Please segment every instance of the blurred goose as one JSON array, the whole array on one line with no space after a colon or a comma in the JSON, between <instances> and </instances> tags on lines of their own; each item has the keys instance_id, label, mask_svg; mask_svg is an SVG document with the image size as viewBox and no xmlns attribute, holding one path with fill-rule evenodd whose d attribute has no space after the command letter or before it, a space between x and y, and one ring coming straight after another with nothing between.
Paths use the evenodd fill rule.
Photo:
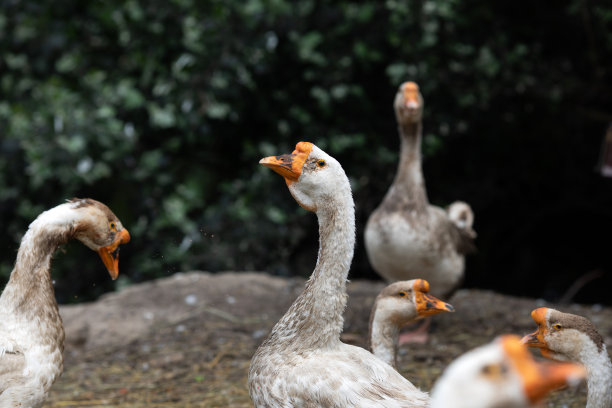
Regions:
<instances>
[{"instance_id":1,"label":"blurred goose","mask_svg":"<svg viewBox=\"0 0 612 408\"><path fill-rule=\"evenodd\" d=\"M299 142L292 154L264 158L259 162L283 176L293 197L303 208L316 213L319 224L320 243L317 264L303 291L286 313L273 328L270 334L257 350L251 362L248 379L249 392L255 406L271 408L280 407L426 407L429 398L390 366L364 349L342 343L339 338L343 327L343 313L347 300L346 283L355 245L355 224L354 205L349 181L339 162L311 143Z\"/></svg>"},{"instance_id":2,"label":"blurred goose","mask_svg":"<svg viewBox=\"0 0 612 408\"><path fill-rule=\"evenodd\" d=\"M587 319L581 316L560 312L554 309L542 307L532 311L531 316L538 325L538 329L533 333L524 337L523 341L529 346L539 348L542 355L548 358L578 362L585 366L587 373L587 385L588 389L587 408L612 408L612 364L602 337L593 324Z\"/></svg>"},{"instance_id":3,"label":"blurred goose","mask_svg":"<svg viewBox=\"0 0 612 408\"><path fill-rule=\"evenodd\" d=\"M50 267L53 254L58 247L72 239L77 239L98 253L113 279L117 279L119 245L128 242L131 236L114 214L103 203L90 199L74 199L40 214L30 225L20 244L15 265L8 282L0 298L0 407L40 407L47 396L51 386L63 371L64 330L58 308L50 275Z\"/></svg>"},{"instance_id":4,"label":"blurred goose","mask_svg":"<svg viewBox=\"0 0 612 408\"><path fill-rule=\"evenodd\" d=\"M520 337L512 335L505 335L486 345L477 348L459 357L447 367L432 389L431 408L520 408L533 406L551 390L568 384L575 385L585 376L585 370L581 365L570 363L554 363L544 364L535 362L527 349L521 342Z\"/></svg>"},{"instance_id":5,"label":"blurred goose","mask_svg":"<svg viewBox=\"0 0 612 408\"><path fill-rule=\"evenodd\" d=\"M473 229L474 215L473 211L470 206L466 202L460 201L455 201L449 205L446 209L449 218L460 230L464 232L465 236L472 238L476 238L477 234Z\"/></svg>"},{"instance_id":6,"label":"blurred goose","mask_svg":"<svg viewBox=\"0 0 612 408\"><path fill-rule=\"evenodd\" d=\"M430 295L428 282L422 279L416 279L408 281L401 281L390 284L381 291L374 302L370 318L370 348L373 354L393 367L397 366L396 357L400 327L424 317L444 312L454 312L453 306Z\"/></svg>"},{"instance_id":7,"label":"blurred goose","mask_svg":"<svg viewBox=\"0 0 612 408\"><path fill-rule=\"evenodd\" d=\"M460 228L444 209L429 204L421 167L421 152L423 100L417 84L413 82L406 82L400 86L395 98L394 106L401 141L400 162L393 182L380 205L369 217L365 230L365 246L370 263L374 270L387 281L407 280L420 277L428 280L432 287L433 294L446 300L462 282L464 271L464 254L473 248L471 229Z\"/></svg>"}]
</instances>

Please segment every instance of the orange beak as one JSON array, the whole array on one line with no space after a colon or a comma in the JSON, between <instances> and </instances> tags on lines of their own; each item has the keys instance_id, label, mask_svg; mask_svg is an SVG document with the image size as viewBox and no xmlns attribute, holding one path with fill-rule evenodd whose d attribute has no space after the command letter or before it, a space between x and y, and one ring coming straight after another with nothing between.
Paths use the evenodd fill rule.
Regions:
<instances>
[{"instance_id":1,"label":"orange beak","mask_svg":"<svg viewBox=\"0 0 612 408\"><path fill-rule=\"evenodd\" d=\"M423 317L445 312L454 312L455 310L453 306L429 294L429 284L426 280L418 279L413 284L413 288L415 292L415 297L418 316Z\"/></svg>"},{"instance_id":2,"label":"orange beak","mask_svg":"<svg viewBox=\"0 0 612 408\"><path fill-rule=\"evenodd\" d=\"M301 174L303 166L309 155L312 150L313 144L306 142L299 142L292 153L278 156L271 156L263 158L259 162L260 164L273 170L285 178L287 185L298 180Z\"/></svg>"},{"instance_id":3,"label":"orange beak","mask_svg":"<svg viewBox=\"0 0 612 408\"><path fill-rule=\"evenodd\" d=\"M536 331L523 337L521 341L525 344L530 347L541 348L547 348L547 345L544 336L545 329L538 327Z\"/></svg>"},{"instance_id":4,"label":"orange beak","mask_svg":"<svg viewBox=\"0 0 612 408\"><path fill-rule=\"evenodd\" d=\"M545 363L536 363L538 371L536 376L524 380L524 388L527 397L532 404L540 400L550 391L569 385L576 385L578 382L586 377L586 370L582 365L568 362L547 362Z\"/></svg>"},{"instance_id":5,"label":"orange beak","mask_svg":"<svg viewBox=\"0 0 612 408\"><path fill-rule=\"evenodd\" d=\"M419 104L419 98L418 96L419 92L419 88L417 84L413 82L407 82L403 84L403 95L405 107L410 109L414 109L418 108Z\"/></svg>"},{"instance_id":6,"label":"orange beak","mask_svg":"<svg viewBox=\"0 0 612 408\"><path fill-rule=\"evenodd\" d=\"M530 334L523 337L521 341L523 343L530 347L539 348L542 355L548 358L552 358L546 341L545 336L547 332L546 320L547 308L542 307L537 309L533 310L531 314L532 319L538 324L538 329L534 332Z\"/></svg>"},{"instance_id":7,"label":"orange beak","mask_svg":"<svg viewBox=\"0 0 612 408\"><path fill-rule=\"evenodd\" d=\"M115 280L118 276L118 267L119 245L127 243L130 241L130 235L127 229L123 229L114 241L114 242L107 246L99 249L98 253L107 269L112 279Z\"/></svg>"},{"instance_id":8,"label":"orange beak","mask_svg":"<svg viewBox=\"0 0 612 408\"><path fill-rule=\"evenodd\" d=\"M586 371L582 365L571 363L563 363L559 362L551 363L537 363L533 358L519 337L512 335L501 336L502 345L513 366L517 370L523 381L523 385L526 396L532 404L540 400L550 391L578 381L586 377Z\"/></svg>"}]
</instances>

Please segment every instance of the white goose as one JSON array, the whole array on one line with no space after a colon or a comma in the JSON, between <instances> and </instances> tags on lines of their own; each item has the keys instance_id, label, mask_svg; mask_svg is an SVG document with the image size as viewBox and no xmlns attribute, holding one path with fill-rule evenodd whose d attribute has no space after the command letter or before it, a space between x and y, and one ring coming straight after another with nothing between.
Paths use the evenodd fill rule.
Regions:
<instances>
[{"instance_id":1,"label":"white goose","mask_svg":"<svg viewBox=\"0 0 612 408\"><path fill-rule=\"evenodd\" d=\"M400 328L423 317L444 312L454 312L453 306L430 295L428 282L422 279L395 282L384 288L377 297L372 308L369 327L370 348L373 354L393 367L397 367L396 355Z\"/></svg>"},{"instance_id":2,"label":"white goose","mask_svg":"<svg viewBox=\"0 0 612 408\"><path fill-rule=\"evenodd\" d=\"M61 245L72 239L78 239L91 249L98 252L113 279L118 275L118 246L129 241L129 233L108 207L97 201L89 199L74 199L40 214L31 224L21 242L13 271L0 299L0 407L40 407L48 395L49 389L63 370L64 330L58 308L50 275L50 266L53 253Z\"/></svg>"},{"instance_id":3,"label":"white goose","mask_svg":"<svg viewBox=\"0 0 612 408\"><path fill-rule=\"evenodd\" d=\"M250 395L256 407L425 407L429 398L391 367L364 349L342 343L339 338L343 327L343 312L347 303L346 283L355 245L355 226L354 205L349 182L340 164L333 158L311 143L299 142L292 154L264 158L260 162L283 176L292 195L301 206L316 213L319 223L320 244L317 264L302 293L276 325L266 340L260 345L251 362L248 381Z\"/></svg>"},{"instance_id":4,"label":"white goose","mask_svg":"<svg viewBox=\"0 0 612 408\"><path fill-rule=\"evenodd\" d=\"M446 209L449 218L459 229L464 231L466 235L472 238L476 238L477 234L473 229L474 215L473 211L470 206L466 202L460 201L455 201L449 205Z\"/></svg>"},{"instance_id":5,"label":"white goose","mask_svg":"<svg viewBox=\"0 0 612 408\"><path fill-rule=\"evenodd\" d=\"M582 316L560 312L554 309L542 307L532 311L531 316L538 325L538 330L522 339L529 346L539 348L542 355L548 358L578 362L585 366L587 373L587 385L588 389L587 402L586 408L612 408L612 364L602 337L591 322Z\"/></svg>"},{"instance_id":6,"label":"white goose","mask_svg":"<svg viewBox=\"0 0 612 408\"><path fill-rule=\"evenodd\" d=\"M464 272L464 254L474 247L470 233L456 225L444 209L429 204L421 167L421 151L423 99L415 82L406 82L399 87L394 104L401 142L400 162L395 178L382 202L369 218L365 230L365 246L370 263L374 270L387 281L407 280L420 277L428 280L432 287L432 294L446 300L461 283Z\"/></svg>"},{"instance_id":7,"label":"white goose","mask_svg":"<svg viewBox=\"0 0 612 408\"><path fill-rule=\"evenodd\" d=\"M475 349L459 357L447 367L432 389L431 408L523 408L533 406L550 391L568 384L575 385L585 376L584 366L572 363L556 363L544 364L535 362L531 355L518 336L505 335L488 344Z\"/></svg>"}]
</instances>

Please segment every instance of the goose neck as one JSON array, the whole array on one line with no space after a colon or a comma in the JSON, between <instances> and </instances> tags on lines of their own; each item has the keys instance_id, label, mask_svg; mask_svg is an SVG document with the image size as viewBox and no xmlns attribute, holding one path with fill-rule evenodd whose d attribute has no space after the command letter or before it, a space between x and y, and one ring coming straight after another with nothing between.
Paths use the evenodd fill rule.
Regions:
<instances>
[{"instance_id":1,"label":"goose neck","mask_svg":"<svg viewBox=\"0 0 612 408\"><path fill-rule=\"evenodd\" d=\"M612 408L612 365L605 346L598 352L592 352L582 355L580 361L586 368L587 372L587 384L588 392L586 408Z\"/></svg>"},{"instance_id":2,"label":"goose neck","mask_svg":"<svg viewBox=\"0 0 612 408\"><path fill-rule=\"evenodd\" d=\"M407 124L399 126L400 139L401 143L400 148L400 159L396 176L393 185L393 190L398 197L403 197L408 200L418 208L423 208L427 206L428 202L422 170L421 153L422 127L420 122L416 124Z\"/></svg>"},{"instance_id":3,"label":"goose neck","mask_svg":"<svg viewBox=\"0 0 612 408\"><path fill-rule=\"evenodd\" d=\"M397 363L396 359L397 349L397 340L399 336L399 330L397 326L389 322L389 319L385 318L379 310L374 309L371 316L369 339L370 337L370 347L373 354L377 357L393 367L396 367Z\"/></svg>"},{"instance_id":4,"label":"goose neck","mask_svg":"<svg viewBox=\"0 0 612 408\"><path fill-rule=\"evenodd\" d=\"M355 240L355 226L354 205L349 188L348 193L338 192L324 200L322 205L317 208L317 214L319 225L320 242L317 262L314 271L306 284L305 289L274 328L266 345L270 346L275 345L281 347L286 352L299 352L305 350L332 347L340 343L340 337L343 327L343 313L347 302L346 283L353 255Z\"/></svg>"},{"instance_id":5,"label":"goose neck","mask_svg":"<svg viewBox=\"0 0 612 408\"><path fill-rule=\"evenodd\" d=\"M31 223L26 233L23 237L18 251L14 268L0 299L2 306L6 311L8 307L16 314L38 313L41 309L45 309L48 305L53 309L57 309L53 287L50 275L50 267L53 254L58 247L71 239L74 234L73 222L68 223L56 222L53 216L57 207L44 213Z\"/></svg>"}]
</instances>

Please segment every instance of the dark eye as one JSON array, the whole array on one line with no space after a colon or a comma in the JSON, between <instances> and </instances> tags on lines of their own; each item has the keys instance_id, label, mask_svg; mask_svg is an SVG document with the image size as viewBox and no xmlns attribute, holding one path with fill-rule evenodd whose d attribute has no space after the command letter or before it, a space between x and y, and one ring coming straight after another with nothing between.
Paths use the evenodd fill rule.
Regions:
<instances>
[{"instance_id":1,"label":"dark eye","mask_svg":"<svg viewBox=\"0 0 612 408\"><path fill-rule=\"evenodd\" d=\"M481 371L484 375L488 376L495 372L496 368L495 368L496 366L492 364L490 364L482 367Z\"/></svg>"},{"instance_id":2,"label":"dark eye","mask_svg":"<svg viewBox=\"0 0 612 408\"><path fill-rule=\"evenodd\" d=\"M407 292L405 291L401 291L397 294L401 297L405 297L407 296Z\"/></svg>"},{"instance_id":3,"label":"dark eye","mask_svg":"<svg viewBox=\"0 0 612 408\"><path fill-rule=\"evenodd\" d=\"M490 364L486 365L481 368L481 373L485 376L491 378L498 378L504 375L508 372L508 369L505 364L499 363L501 364Z\"/></svg>"},{"instance_id":4,"label":"dark eye","mask_svg":"<svg viewBox=\"0 0 612 408\"><path fill-rule=\"evenodd\" d=\"M110 222L109 223L109 228L112 230L116 230L116 223L112 221Z\"/></svg>"},{"instance_id":5,"label":"dark eye","mask_svg":"<svg viewBox=\"0 0 612 408\"><path fill-rule=\"evenodd\" d=\"M556 330L561 330L562 328L561 324L557 323L553 325L553 328Z\"/></svg>"},{"instance_id":6,"label":"dark eye","mask_svg":"<svg viewBox=\"0 0 612 408\"><path fill-rule=\"evenodd\" d=\"M317 162L317 166L321 168L325 166L326 166L326 164L325 160L318 160Z\"/></svg>"}]
</instances>

